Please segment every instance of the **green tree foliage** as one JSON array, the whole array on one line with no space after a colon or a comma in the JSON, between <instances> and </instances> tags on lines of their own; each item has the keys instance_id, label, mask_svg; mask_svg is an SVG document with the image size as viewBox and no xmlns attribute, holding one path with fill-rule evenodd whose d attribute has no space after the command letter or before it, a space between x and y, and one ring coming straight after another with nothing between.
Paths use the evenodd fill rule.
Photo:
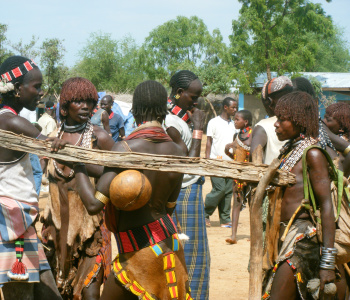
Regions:
<instances>
[{"instance_id":1,"label":"green tree foliage","mask_svg":"<svg viewBox=\"0 0 350 300\"><path fill-rule=\"evenodd\" d=\"M239 18L232 22L233 34L230 36L232 65L238 69L232 73L238 81L238 84L243 91L251 92L251 88L257 74L266 72L270 80L271 76L271 71L275 71L280 75L286 72L297 72L304 71L314 66L317 57L318 41L310 38L310 34L316 35L319 40L329 38L333 36L334 30L331 18L326 16L321 4L311 2L310 0L239 0L242 5Z\"/></svg>"},{"instance_id":2,"label":"green tree foliage","mask_svg":"<svg viewBox=\"0 0 350 300\"><path fill-rule=\"evenodd\" d=\"M314 40L318 47L316 53L314 65L307 69L305 71L316 72L350 72L350 61L349 44L343 37L343 30L339 28L335 27L335 34L329 37L324 39L320 38L316 35L311 35L310 39Z\"/></svg>"},{"instance_id":3,"label":"green tree foliage","mask_svg":"<svg viewBox=\"0 0 350 300\"><path fill-rule=\"evenodd\" d=\"M39 58L40 52L40 50L36 47L36 43L37 43L39 38L33 35L31 40L26 45L22 40L22 39L17 43L9 43L12 48L16 54L32 59L35 61L38 56Z\"/></svg>"},{"instance_id":4,"label":"green tree foliage","mask_svg":"<svg viewBox=\"0 0 350 300\"><path fill-rule=\"evenodd\" d=\"M158 80L164 84L167 84L172 74L181 69L188 69L199 75L205 86L205 93L214 92L227 92L229 88L230 82L227 70L227 46L223 43L220 31L216 28L211 35L206 26L202 20L195 16L189 18L181 16L178 17L163 24L152 30L142 46L141 57L145 71L150 79Z\"/></svg>"},{"instance_id":5,"label":"green tree foliage","mask_svg":"<svg viewBox=\"0 0 350 300\"><path fill-rule=\"evenodd\" d=\"M74 74L87 78L95 85L98 90L106 90L117 93L120 92L133 91L138 84L143 81L144 77L140 64L139 49L134 39L128 36L120 40L116 40L112 39L110 34L98 32L91 34L85 47L80 51L79 55L81 58L74 69Z\"/></svg>"},{"instance_id":6,"label":"green tree foliage","mask_svg":"<svg viewBox=\"0 0 350 300\"><path fill-rule=\"evenodd\" d=\"M64 54L66 50L63 45L63 41L56 38L50 39L45 39L42 44L41 48L40 59L41 64L40 65L43 73L44 83L44 87L47 94L51 94L54 92L58 93L60 89L62 84L67 77L68 72L68 68L64 66L63 61Z\"/></svg>"},{"instance_id":7,"label":"green tree foliage","mask_svg":"<svg viewBox=\"0 0 350 300\"><path fill-rule=\"evenodd\" d=\"M0 64L1 66L2 62L10 56L13 54L5 48L6 41L7 41L6 35L7 29L8 26L5 24L1 24L0 22Z\"/></svg>"}]
</instances>

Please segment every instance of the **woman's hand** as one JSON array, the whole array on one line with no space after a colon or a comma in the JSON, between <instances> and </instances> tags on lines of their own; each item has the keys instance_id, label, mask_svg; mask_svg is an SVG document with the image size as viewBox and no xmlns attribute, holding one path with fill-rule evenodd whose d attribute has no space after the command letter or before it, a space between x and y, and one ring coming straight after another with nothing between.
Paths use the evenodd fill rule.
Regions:
<instances>
[{"instance_id":1,"label":"woman's hand","mask_svg":"<svg viewBox=\"0 0 350 300\"><path fill-rule=\"evenodd\" d=\"M225 154L231 158L234 159L234 155L236 148L236 144L234 142L227 144L225 147ZM232 153L231 154L230 149L232 149Z\"/></svg>"},{"instance_id":2,"label":"woman's hand","mask_svg":"<svg viewBox=\"0 0 350 300\"><path fill-rule=\"evenodd\" d=\"M205 119L205 114L202 110L195 108L193 108L193 113L192 113L188 111L188 113L192 122L194 126L194 130L203 130Z\"/></svg>"},{"instance_id":3,"label":"woman's hand","mask_svg":"<svg viewBox=\"0 0 350 300\"><path fill-rule=\"evenodd\" d=\"M328 270L320 269L320 273L319 271L320 277L320 294L322 295L323 293L325 284L330 283L334 283L336 277L335 276L335 271L333 270Z\"/></svg>"},{"instance_id":4,"label":"woman's hand","mask_svg":"<svg viewBox=\"0 0 350 300\"><path fill-rule=\"evenodd\" d=\"M66 144L69 144L69 142L65 140L60 139L56 137L50 137L45 140L45 141L52 142L51 145L51 152L58 152L58 150L60 150L64 148Z\"/></svg>"}]
</instances>

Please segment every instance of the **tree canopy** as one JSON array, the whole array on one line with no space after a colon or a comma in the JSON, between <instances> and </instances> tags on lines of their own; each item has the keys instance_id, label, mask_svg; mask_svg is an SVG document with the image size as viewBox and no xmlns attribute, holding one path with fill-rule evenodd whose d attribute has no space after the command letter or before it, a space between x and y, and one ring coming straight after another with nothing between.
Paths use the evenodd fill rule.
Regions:
<instances>
[{"instance_id":1,"label":"tree canopy","mask_svg":"<svg viewBox=\"0 0 350 300\"><path fill-rule=\"evenodd\" d=\"M226 70L228 66L224 64L227 57L227 47L223 41L222 35L218 29L215 29L211 35L202 19L195 16L189 18L179 15L176 19L168 21L151 31L142 47L142 58L145 72L150 79L158 80L164 84L167 84L172 74L181 69L188 69L198 74L204 82L205 86L205 91L227 92L229 88L229 81Z\"/></svg>"},{"instance_id":2,"label":"tree canopy","mask_svg":"<svg viewBox=\"0 0 350 300\"><path fill-rule=\"evenodd\" d=\"M318 41L324 39L333 37L335 32L331 17L327 16L322 8L321 4L311 2L310 0L239 0L242 6L238 20L233 20L232 25L232 34L230 37L231 54L232 64L238 69L232 73L238 79L240 87L246 90L251 86L257 74L266 72L270 80L271 76L271 71L275 71L280 75L286 72L295 72L304 71L314 66L316 62L318 46ZM311 33L318 39L310 39Z\"/></svg>"},{"instance_id":3,"label":"tree canopy","mask_svg":"<svg viewBox=\"0 0 350 300\"><path fill-rule=\"evenodd\" d=\"M91 34L86 44L79 53L81 59L74 68L74 74L85 77L90 80L99 90L108 90L114 92L119 92L132 91L138 83L142 82L144 76L140 64L139 50L134 39L128 36L120 40L116 40L112 39L111 35L106 33L97 32Z\"/></svg>"},{"instance_id":4,"label":"tree canopy","mask_svg":"<svg viewBox=\"0 0 350 300\"><path fill-rule=\"evenodd\" d=\"M66 50L63 45L63 41L56 38L46 39L44 40L40 49L41 50L40 55L41 68L43 69L44 87L47 93L49 94L55 91L58 93L60 89L62 84L67 77L68 71L67 67L64 66L63 61L64 54Z\"/></svg>"},{"instance_id":5,"label":"tree canopy","mask_svg":"<svg viewBox=\"0 0 350 300\"><path fill-rule=\"evenodd\" d=\"M204 87L204 95L211 93L228 93L234 85L242 92L249 93L253 91L255 80L258 75L266 72L270 79L272 70L281 75L287 73L295 74L302 72L350 72L350 55L347 41L343 39L342 30L334 25L331 17L327 16L321 5L313 0L238 0L241 5L240 13L238 19L232 21L232 33L229 37L229 45L225 43L219 29L209 31L203 20L195 16L189 17L179 16L153 29L139 47L130 35L118 40L113 39L110 33L96 32L91 34L79 52L77 61L73 68L69 69L62 64L65 52L63 41L54 38L44 40L41 47L37 47L38 38L34 36L28 43L11 41L6 37L7 25L0 23L0 63L10 55L15 54L40 58L40 66L43 72L45 83L44 88L50 93L54 91L58 92L61 84L69 76L81 76L90 79L98 90L107 90L118 93L125 92L132 92L137 85L144 80L150 79L157 80L167 86L172 75L178 70L188 69L199 75Z\"/></svg>"}]
</instances>

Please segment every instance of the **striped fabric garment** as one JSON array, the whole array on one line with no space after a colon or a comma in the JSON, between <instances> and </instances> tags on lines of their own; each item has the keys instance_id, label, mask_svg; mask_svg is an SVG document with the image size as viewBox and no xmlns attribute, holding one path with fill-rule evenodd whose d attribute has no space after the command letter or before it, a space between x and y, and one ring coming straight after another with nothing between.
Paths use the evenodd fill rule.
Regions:
<instances>
[{"instance_id":1,"label":"striped fabric garment","mask_svg":"<svg viewBox=\"0 0 350 300\"><path fill-rule=\"evenodd\" d=\"M15 241L22 235L24 235L24 252L22 262L26 265L29 278L26 282L39 282L39 271L50 269L41 243L38 239L35 229L32 225L38 213L38 207L33 205L32 203L25 203L22 201L18 201L5 197L0 197L0 284L8 282L12 279L7 276L7 272L11 270L12 266L16 259Z\"/></svg>"},{"instance_id":2,"label":"striped fabric garment","mask_svg":"<svg viewBox=\"0 0 350 300\"><path fill-rule=\"evenodd\" d=\"M18 201L5 197L0 197L0 229L1 239L5 241L11 241L15 240L23 234L30 226L34 221L38 213L38 207L33 205L32 203L26 203L22 201Z\"/></svg>"},{"instance_id":3,"label":"striped fabric garment","mask_svg":"<svg viewBox=\"0 0 350 300\"><path fill-rule=\"evenodd\" d=\"M24 282L40 282L40 276L39 272L45 270L51 269L48 263L41 243L38 238L34 227L30 226L24 233L24 251L22 261L26 266L29 274L29 279ZM2 236L0 236L0 286L12 280L7 276L7 272L11 271L13 264L16 260L16 256L15 241L7 241L2 239Z\"/></svg>"},{"instance_id":4,"label":"striped fabric garment","mask_svg":"<svg viewBox=\"0 0 350 300\"><path fill-rule=\"evenodd\" d=\"M204 300L209 299L209 284L210 258L206 227L205 222L204 207L202 195L202 183L200 178L198 182L182 189L179 195L177 202L176 210L180 225L183 233L189 236L189 240L184 242L184 251L192 298L198 300ZM175 214L173 214L175 224L177 224Z\"/></svg>"}]
</instances>

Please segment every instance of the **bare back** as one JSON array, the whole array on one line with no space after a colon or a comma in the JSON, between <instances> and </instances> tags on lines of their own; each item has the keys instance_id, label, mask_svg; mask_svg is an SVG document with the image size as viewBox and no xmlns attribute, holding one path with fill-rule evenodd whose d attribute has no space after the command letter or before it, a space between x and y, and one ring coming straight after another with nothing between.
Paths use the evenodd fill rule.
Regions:
<instances>
[{"instance_id":1,"label":"bare back","mask_svg":"<svg viewBox=\"0 0 350 300\"><path fill-rule=\"evenodd\" d=\"M167 213L166 204L169 201L175 201L181 188L183 174L166 172L161 172L145 170L139 170L147 176L152 186L152 193L150 201L143 207L134 211L120 211L119 218L119 231L125 231L151 222L163 216ZM133 152L148 153L158 155L171 155L184 156L186 155L180 146L179 146L173 142L153 143L142 139L132 140L126 142ZM98 184L97 189L107 191L106 187L108 186L108 191L110 183L116 174L116 172L109 172L104 174ZM121 152L125 152L127 151L120 141L113 146L112 151ZM122 170L117 171L121 172Z\"/></svg>"}]
</instances>

